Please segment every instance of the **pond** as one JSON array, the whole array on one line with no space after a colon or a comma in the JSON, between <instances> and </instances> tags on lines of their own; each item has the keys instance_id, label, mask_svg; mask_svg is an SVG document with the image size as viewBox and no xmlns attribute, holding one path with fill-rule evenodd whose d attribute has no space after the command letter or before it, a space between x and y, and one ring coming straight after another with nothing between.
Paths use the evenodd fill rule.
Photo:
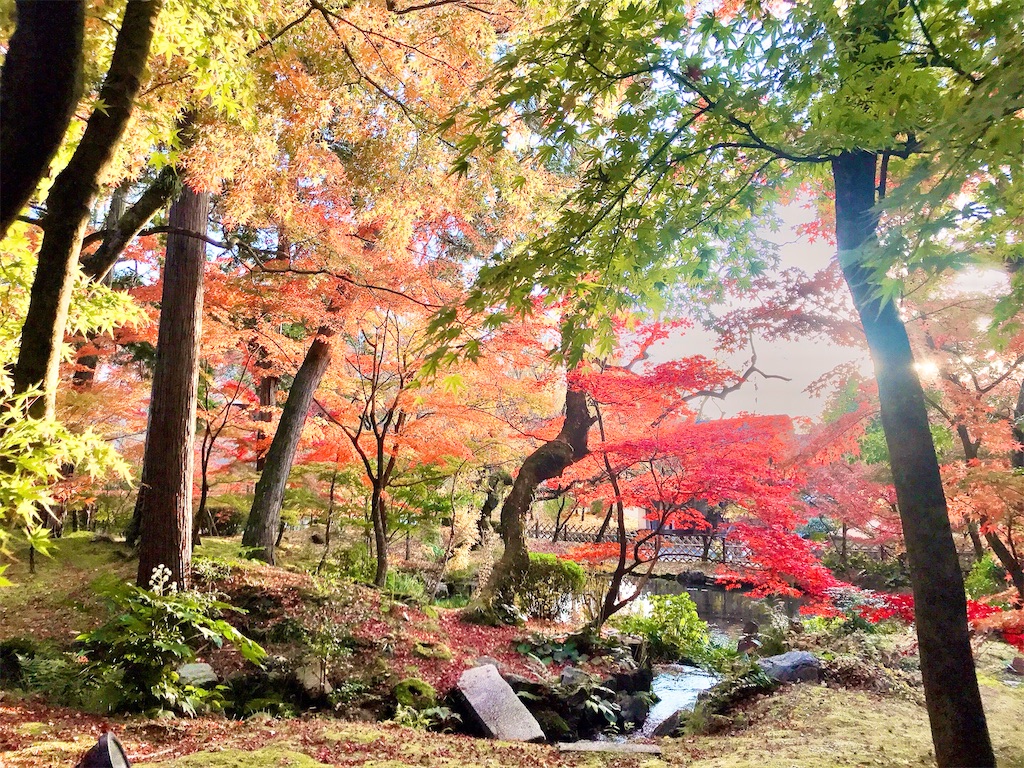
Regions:
<instances>
[{"instance_id":1,"label":"pond","mask_svg":"<svg viewBox=\"0 0 1024 768\"><path fill-rule=\"evenodd\" d=\"M673 579L658 578L649 580L630 610L643 611L646 596L687 593L695 603L699 617L709 624L715 634L735 641L742 635L744 625L749 622L764 624L773 612L780 612L790 618L798 616L801 600L794 598L774 598L756 599L748 597L741 589L729 590L716 586L705 586L699 587L684 585ZM635 586L623 587L622 594L631 594Z\"/></svg>"}]
</instances>

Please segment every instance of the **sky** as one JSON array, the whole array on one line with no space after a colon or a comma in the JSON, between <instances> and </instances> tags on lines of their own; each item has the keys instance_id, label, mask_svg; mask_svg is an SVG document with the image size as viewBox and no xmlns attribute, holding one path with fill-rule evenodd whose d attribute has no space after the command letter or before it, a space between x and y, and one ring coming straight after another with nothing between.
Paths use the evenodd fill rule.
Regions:
<instances>
[{"instance_id":1,"label":"sky","mask_svg":"<svg viewBox=\"0 0 1024 768\"><path fill-rule=\"evenodd\" d=\"M805 390L809 384L842 363L856 361L867 375L872 370L866 350L839 346L828 342L808 340L768 342L755 336L754 344L757 354L757 367L767 374L789 377L789 381L754 376L740 389L723 400L709 400L702 411L707 418L716 418L746 412L766 415L785 414L792 416L817 418L826 404L828 391L814 398ZM779 244L780 269L797 267L811 274L824 267L835 254L835 247L820 240L813 243L796 232L796 227L813 219L814 213L797 203L781 209L783 226L770 237ZM680 358L695 354L701 354L718 360L739 371L744 370L750 361L750 349L725 356L715 350L716 333L696 328L667 341L657 357L661 359Z\"/></svg>"}]
</instances>

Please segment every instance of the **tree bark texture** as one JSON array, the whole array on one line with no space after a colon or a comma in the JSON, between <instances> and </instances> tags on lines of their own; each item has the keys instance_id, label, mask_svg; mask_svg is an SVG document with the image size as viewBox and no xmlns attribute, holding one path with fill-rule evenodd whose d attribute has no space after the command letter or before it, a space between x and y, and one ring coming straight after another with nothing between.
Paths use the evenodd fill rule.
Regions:
<instances>
[{"instance_id":1,"label":"tree bark texture","mask_svg":"<svg viewBox=\"0 0 1024 768\"><path fill-rule=\"evenodd\" d=\"M82 89L85 0L18 0L16 4L16 28L10 40L0 82L0 240L5 235L9 226L29 201L57 151L68 127Z\"/></svg>"},{"instance_id":2,"label":"tree bark texture","mask_svg":"<svg viewBox=\"0 0 1024 768\"><path fill-rule=\"evenodd\" d=\"M154 567L165 565L180 588L187 588L190 574L193 518L192 505L195 435L198 391L199 355L203 300L203 274L206 261L205 241L182 234L170 234L167 240L157 349L142 475L136 509L141 539L139 555L138 585L148 586ZM209 195L185 188L172 206L170 213L171 227L205 235L209 208Z\"/></svg>"},{"instance_id":3,"label":"tree bark texture","mask_svg":"<svg viewBox=\"0 0 1024 768\"><path fill-rule=\"evenodd\" d=\"M846 150L831 162L836 192L836 227L840 263L863 325L875 367L883 428L885 433L909 561L925 696L937 762L940 768L995 765L970 645L963 580L928 422L924 394L914 368L914 359L903 322L894 303L880 300L862 255L875 245L878 218L874 210L876 186L874 153Z\"/></svg>"},{"instance_id":4,"label":"tree bark texture","mask_svg":"<svg viewBox=\"0 0 1024 768\"><path fill-rule=\"evenodd\" d=\"M260 409L255 420L262 422L270 422L272 417L272 409L276 406L278 386L280 382L279 377L272 375L265 375L260 381L258 387L258 396ZM257 471L263 471L266 465L267 457L267 452L261 452L257 457L255 464ZM267 435L260 429L257 433L257 440L262 441Z\"/></svg>"},{"instance_id":5,"label":"tree bark texture","mask_svg":"<svg viewBox=\"0 0 1024 768\"><path fill-rule=\"evenodd\" d=\"M526 541L525 522L538 485L547 480L560 476L568 467L588 454L587 441L589 430L594 420L588 409L586 393L570 388L566 394L565 420L559 433L554 439L540 446L526 458L501 509L500 523L504 549L503 554L492 570L488 581L471 613L476 612L482 617L502 619L510 618L501 606L511 605L529 565L529 554Z\"/></svg>"},{"instance_id":6,"label":"tree bark texture","mask_svg":"<svg viewBox=\"0 0 1024 768\"><path fill-rule=\"evenodd\" d=\"M148 54L162 0L129 0L118 35L110 67L99 95L106 108L92 112L83 136L69 163L57 177L47 198L47 212L41 223L44 233L38 256L38 268L32 285L29 309L23 328L19 357L14 372L15 390L21 393L41 384L44 394L33 407L33 416L53 416L61 355L75 272L91 207L98 194L100 178L112 159L126 128L145 73Z\"/></svg>"},{"instance_id":7,"label":"tree bark texture","mask_svg":"<svg viewBox=\"0 0 1024 768\"><path fill-rule=\"evenodd\" d=\"M284 406L279 424L266 457L266 463L256 487L254 500L242 539L243 546L254 550L254 557L273 564L275 544L288 479L304 425L316 390L330 362L332 347L322 328L321 333L314 339L297 373Z\"/></svg>"}]
</instances>

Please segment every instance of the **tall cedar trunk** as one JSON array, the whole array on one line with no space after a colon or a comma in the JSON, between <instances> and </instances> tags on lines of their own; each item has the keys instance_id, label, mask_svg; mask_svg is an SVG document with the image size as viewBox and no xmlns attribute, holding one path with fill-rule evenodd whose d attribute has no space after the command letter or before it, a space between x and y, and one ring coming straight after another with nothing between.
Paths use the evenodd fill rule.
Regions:
<instances>
[{"instance_id":1,"label":"tall cedar trunk","mask_svg":"<svg viewBox=\"0 0 1024 768\"><path fill-rule=\"evenodd\" d=\"M14 388L20 393L41 385L45 394L33 406L33 416L53 416L63 342L76 266L81 250L83 235L102 175L112 159L128 123L145 72L149 49L162 0L128 0L110 67L99 95L106 109L93 111L79 145L67 166L56 178L47 199L47 212L42 221L44 233L38 256L38 266L32 287L29 308L23 328L19 357L14 372Z\"/></svg>"},{"instance_id":2,"label":"tall cedar trunk","mask_svg":"<svg viewBox=\"0 0 1024 768\"><path fill-rule=\"evenodd\" d=\"M321 329L320 334L314 339L297 373L287 398L278 427L266 456L266 463L256 487L254 500L242 539L243 546L254 549L254 557L273 564L275 544L288 479L304 425L316 390L328 366L331 356L331 348L325 329Z\"/></svg>"},{"instance_id":3,"label":"tall cedar trunk","mask_svg":"<svg viewBox=\"0 0 1024 768\"><path fill-rule=\"evenodd\" d=\"M916 609L916 622L926 702L938 766L995 766L969 641L963 579L952 534L924 400L906 330L894 303L879 300L868 268L863 265L861 254L875 245L877 218L875 211L875 154L862 151L844 151L832 162L836 199L836 228L840 262L863 325L876 372L883 429L885 433L906 545Z\"/></svg>"},{"instance_id":4,"label":"tall cedar trunk","mask_svg":"<svg viewBox=\"0 0 1024 768\"><path fill-rule=\"evenodd\" d=\"M525 520L533 500L536 489L540 483L561 475L566 468L586 455L588 432L594 420L589 412L585 393L571 388L566 393L565 421L558 435L552 440L542 445L526 458L502 507L500 521L504 552L492 571L472 611L488 618L508 618L500 615L502 605L511 605L517 586L521 583L529 564L529 555L526 542Z\"/></svg>"},{"instance_id":5,"label":"tall cedar trunk","mask_svg":"<svg viewBox=\"0 0 1024 768\"><path fill-rule=\"evenodd\" d=\"M61 143L81 93L82 83L85 0L16 0L16 28L10 40L0 81L0 238L29 201Z\"/></svg>"},{"instance_id":6,"label":"tall cedar trunk","mask_svg":"<svg viewBox=\"0 0 1024 768\"><path fill-rule=\"evenodd\" d=\"M182 234L170 234L167 242L157 348L142 475L136 508L140 537L138 585L147 586L154 568L162 564L171 570L171 577L182 589L188 585L191 567L194 448L198 391L199 355L203 300L203 273L206 262L204 240ZM186 187L170 209L171 227L205 235L209 206L209 194L195 192Z\"/></svg>"},{"instance_id":7,"label":"tall cedar trunk","mask_svg":"<svg viewBox=\"0 0 1024 768\"><path fill-rule=\"evenodd\" d=\"M258 388L258 396L260 409L256 417L256 421L265 422L271 421L272 415L271 409L276 405L277 390L280 379L276 376L266 374L260 381ZM268 452L261 452L256 459L256 471L263 471L266 465ZM257 440L262 441L266 436L262 429L257 431Z\"/></svg>"}]
</instances>

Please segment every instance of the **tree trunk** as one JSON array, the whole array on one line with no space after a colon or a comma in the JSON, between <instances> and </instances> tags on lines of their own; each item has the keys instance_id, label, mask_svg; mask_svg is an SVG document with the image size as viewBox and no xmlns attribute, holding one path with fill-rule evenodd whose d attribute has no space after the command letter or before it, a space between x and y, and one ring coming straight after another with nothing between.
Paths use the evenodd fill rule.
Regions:
<instances>
[{"instance_id":1,"label":"tree trunk","mask_svg":"<svg viewBox=\"0 0 1024 768\"><path fill-rule=\"evenodd\" d=\"M91 389L99 363L99 356L95 354L77 356L76 366L72 378L73 385L76 389L85 390ZM127 205L126 198L130 188L130 183L126 182L118 186L111 195L109 207L104 223L104 227L112 227L124 215ZM78 345L78 350L85 345L94 344L99 335L98 333L88 333L84 345ZM97 281L110 287L112 280L112 274L108 272Z\"/></svg>"},{"instance_id":2,"label":"tree trunk","mask_svg":"<svg viewBox=\"0 0 1024 768\"><path fill-rule=\"evenodd\" d=\"M525 521L537 487L540 483L561 475L566 468L587 454L587 436L594 419L589 412L585 393L571 388L566 393L565 421L559 433L554 439L542 445L526 458L502 507L500 520L504 552L492 570L488 580L470 613L481 619L508 621L511 617L500 606L510 605L529 564L529 555L526 543Z\"/></svg>"},{"instance_id":3,"label":"tree trunk","mask_svg":"<svg viewBox=\"0 0 1024 768\"><path fill-rule=\"evenodd\" d=\"M136 508L141 542L139 556L138 585L148 586L154 568L164 564L171 572L171 578L182 590L188 586L190 576L193 520L192 505L195 433L198 391L199 355L203 300L203 276L206 259L205 242L197 238L172 233L167 239L157 348L142 476ZM171 227L206 234L210 195L185 188L172 206L170 214Z\"/></svg>"},{"instance_id":4,"label":"tree trunk","mask_svg":"<svg viewBox=\"0 0 1024 768\"><path fill-rule=\"evenodd\" d=\"M79 145L67 166L57 177L47 198L47 212L42 221L44 233L38 256L38 266L32 287L29 308L23 328L19 357L14 372L15 391L24 392L41 384L44 394L33 406L32 415L53 417L61 356L75 271L91 207L99 191L100 178L111 161L125 131L146 70L148 54L162 0L128 0L110 67L99 95L106 109L93 111Z\"/></svg>"},{"instance_id":5,"label":"tree trunk","mask_svg":"<svg viewBox=\"0 0 1024 768\"><path fill-rule=\"evenodd\" d=\"M938 464L928 424L924 394L914 368L914 360L905 327L894 304L879 299L870 268L863 263L864 253L874 247L878 217L875 211L875 154L862 151L843 151L832 163L836 197L836 228L840 263L863 325L876 372L883 429L885 433L909 561L925 695L938 766L995 766L971 651L962 574L949 520Z\"/></svg>"},{"instance_id":6,"label":"tree trunk","mask_svg":"<svg viewBox=\"0 0 1024 768\"><path fill-rule=\"evenodd\" d=\"M276 404L276 394L280 380L278 376L266 375L260 380L258 387L258 396L260 409L256 417L257 422L270 422L272 417L271 410ZM257 457L255 466L258 471L264 471L266 464L268 451L260 453ZM257 440L262 441L267 435L260 429L257 433Z\"/></svg>"},{"instance_id":7,"label":"tree trunk","mask_svg":"<svg viewBox=\"0 0 1024 768\"><path fill-rule=\"evenodd\" d=\"M16 0L16 28L9 42L0 81L0 196L0 239L31 198L61 143L81 94L82 84L85 0Z\"/></svg>"},{"instance_id":8,"label":"tree trunk","mask_svg":"<svg viewBox=\"0 0 1024 768\"><path fill-rule=\"evenodd\" d=\"M376 567L374 579L374 585L379 588L385 587L387 574L389 567L387 529L387 521L384 508L383 495L378 483L375 483L372 491L370 511L374 534L374 545L376 561Z\"/></svg>"},{"instance_id":9,"label":"tree trunk","mask_svg":"<svg viewBox=\"0 0 1024 768\"><path fill-rule=\"evenodd\" d=\"M1022 381L1018 394L1018 396L1013 415L1014 419L1012 425L1012 433L1015 443L1020 446L1011 451L1011 466L1015 469L1024 469L1024 381Z\"/></svg>"},{"instance_id":10,"label":"tree trunk","mask_svg":"<svg viewBox=\"0 0 1024 768\"><path fill-rule=\"evenodd\" d=\"M90 254L81 259L81 269L88 279L99 282L111 272L127 246L156 214L181 192L181 184L177 169L173 166L164 167L150 185L131 206L121 210L120 215L105 222L103 233L94 233L85 239L85 244L102 235L101 244ZM193 132L189 130L184 133L181 143L186 146L191 143ZM178 127L183 130L190 127L192 118L191 112L186 121L179 121Z\"/></svg>"},{"instance_id":11,"label":"tree trunk","mask_svg":"<svg viewBox=\"0 0 1024 768\"><path fill-rule=\"evenodd\" d=\"M304 425L316 390L330 362L331 350L327 330L322 328L312 343L290 389L277 430L267 453L265 467L257 484L253 503L242 539L243 546L256 550L253 556L273 565L275 541L288 479Z\"/></svg>"},{"instance_id":12,"label":"tree trunk","mask_svg":"<svg viewBox=\"0 0 1024 768\"><path fill-rule=\"evenodd\" d=\"M477 521L478 541L472 545L471 550L477 550L483 547L485 539L492 527L491 522L491 515L501 502L501 492L504 485L512 483L512 477L502 469L496 469L489 473L487 481L487 494Z\"/></svg>"}]
</instances>

